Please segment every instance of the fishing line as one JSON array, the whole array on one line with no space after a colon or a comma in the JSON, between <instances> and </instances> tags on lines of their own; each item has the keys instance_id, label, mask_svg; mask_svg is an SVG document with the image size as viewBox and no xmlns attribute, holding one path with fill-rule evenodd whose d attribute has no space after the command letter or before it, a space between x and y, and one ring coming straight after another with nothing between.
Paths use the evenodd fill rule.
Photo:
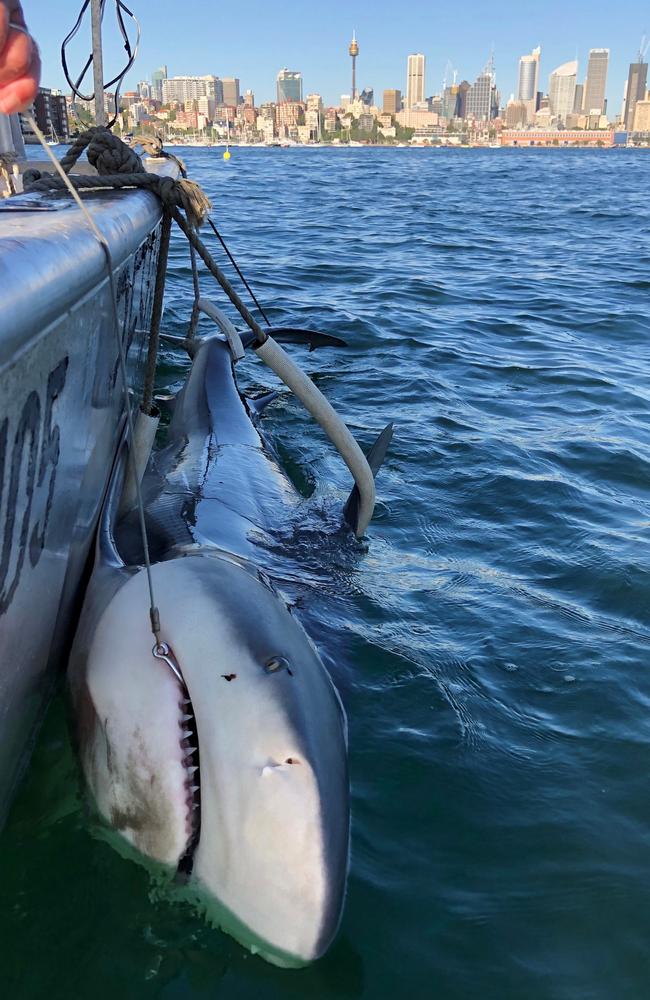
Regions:
<instances>
[{"instance_id":1,"label":"fishing line","mask_svg":"<svg viewBox=\"0 0 650 1000\"><path fill-rule=\"evenodd\" d=\"M264 319L267 325L271 328L271 324L263 309L231 253L224 240L210 216L208 216L207 221L220 242L229 259Z\"/></svg>"},{"instance_id":2,"label":"fishing line","mask_svg":"<svg viewBox=\"0 0 650 1000\"><path fill-rule=\"evenodd\" d=\"M116 292L110 248L106 239L100 231L60 163L49 147L32 114L25 114L25 118L80 209L91 230L100 244L106 259L111 296L115 335L118 348L118 356L125 401L129 439L132 446L135 439L134 423L130 402L126 361L124 346L120 334ZM152 631L156 640L154 651L162 648L160 637L160 615L155 601L148 541L141 488L134 449L129 447L129 456L135 489L139 521L150 602L149 614Z\"/></svg>"}]
</instances>

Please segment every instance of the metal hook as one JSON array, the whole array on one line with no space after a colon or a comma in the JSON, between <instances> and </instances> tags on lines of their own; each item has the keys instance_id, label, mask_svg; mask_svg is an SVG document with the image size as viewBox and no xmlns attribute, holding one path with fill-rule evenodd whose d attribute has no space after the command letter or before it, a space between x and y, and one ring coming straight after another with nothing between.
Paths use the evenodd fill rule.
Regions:
<instances>
[{"instance_id":1,"label":"metal hook","mask_svg":"<svg viewBox=\"0 0 650 1000\"><path fill-rule=\"evenodd\" d=\"M176 662L172 652L168 644L164 642L158 642L153 645L152 652L153 656L157 659L163 660L171 670L181 685L185 687L184 679Z\"/></svg>"}]
</instances>

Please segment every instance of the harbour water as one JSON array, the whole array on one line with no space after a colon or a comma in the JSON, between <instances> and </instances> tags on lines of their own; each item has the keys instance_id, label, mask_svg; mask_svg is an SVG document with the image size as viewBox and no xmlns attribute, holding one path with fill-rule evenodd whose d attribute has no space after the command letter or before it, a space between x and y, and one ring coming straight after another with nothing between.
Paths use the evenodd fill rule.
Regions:
<instances>
[{"instance_id":1,"label":"harbour water","mask_svg":"<svg viewBox=\"0 0 650 1000\"><path fill-rule=\"evenodd\" d=\"M349 488L347 472L295 401L283 392L265 423L310 507L299 532L278 530L276 549L267 555L332 672L348 712L353 809L352 859L347 904L339 938L326 958L305 971L282 971L249 954L105 842L85 803L68 733L64 697L55 698L0 844L0 932L3 993L18 1000L257 998L433 998L443 1000L642 1000L650 983L649 606L650 588L650 212L647 157L637 151L321 150L235 150L228 165L214 149L183 150L190 173L212 196L215 218L273 323L314 327L346 338L347 350L297 354L366 447L389 420L396 421L394 444L378 482L379 506L364 548L338 530L337 515ZM184 333L192 300L186 248L179 237L172 248L166 332ZM167 352L159 385L178 387L186 362ZM273 382L254 360L245 362L244 383L258 387Z\"/></svg>"}]
</instances>

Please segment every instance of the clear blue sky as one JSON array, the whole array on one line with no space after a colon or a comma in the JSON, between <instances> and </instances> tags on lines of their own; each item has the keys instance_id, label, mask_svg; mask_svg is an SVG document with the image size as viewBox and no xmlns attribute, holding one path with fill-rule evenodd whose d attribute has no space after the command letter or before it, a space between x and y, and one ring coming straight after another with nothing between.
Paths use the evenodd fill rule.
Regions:
<instances>
[{"instance_id":1,"label":"clear blue sky","mask_svg":"<svg viewBox=\"0 0 650 1000\"><path fill-rule=\"evenodd\" d=\"M583 81L590 47L607 47L611 50L608 84L609 111L619 112L629 63L635 57L643 31L650 30L650 4L635 0L627 0L621 5L605 0L551 0L526 5L520 0L459 0L455 3L434 4L429 0L412 0L402 5L392 0L377 0L373 3L333 0L320 4L283 0L247 0L243 3L212 3L207 0L126 0L143 27L140 54L125 89L131 89L164 62L171 74L211 74L240 77L242 89L253 88L257 102L274 99L276 71L285 66L302 72L305 92L320 92L327 104L338 103L339 96L350 91L350 60L346 50L354 27L361 50L357 62L357 85L374 87L377 100L384 88L404 88L407 53L420 51L426 55L426 94L440 93L447 59L470 83L484 66L494 45L497 82L504 101L515 88L519 55L542 45L540 89L548 90L548 75L558 64L579 57L579 81ZM59 61L60 43L75 21L82 0L23 0L27 20L42 49L44 85L66 89ZM107 10L105 59L107 75L115 75L124 55L111 10ZM89 47L89 28L83 44L73 49L72 64L79 67Z\"/></svg>"}]
</instances>

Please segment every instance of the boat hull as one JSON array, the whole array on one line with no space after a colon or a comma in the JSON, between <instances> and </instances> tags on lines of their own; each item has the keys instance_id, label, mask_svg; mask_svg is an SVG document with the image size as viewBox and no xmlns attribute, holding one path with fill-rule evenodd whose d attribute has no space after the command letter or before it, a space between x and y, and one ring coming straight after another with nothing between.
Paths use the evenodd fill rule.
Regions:
<instances>
[{"instance_id":1,"label":"boat hull","mask_svg":"<svg viewBox=\"0 0 650 1000\"><path fill-rule=\"evenodd\" d=\"M30 195L4 203L12 208L0 212L0 511L0 826L4 820L14 788L28 760L32 740L72 638L91 542L123 422L124 406L110 288L103 253L80 213L65 196L33 201L52 208L29 211ZM142 381L159 243L160 204L152 194L136 191L125 194L108 193L90 197L94 219L109 241L115 267L120 335L127 350L129 383L137 391Z\"/></svg>"}]
</instances>

